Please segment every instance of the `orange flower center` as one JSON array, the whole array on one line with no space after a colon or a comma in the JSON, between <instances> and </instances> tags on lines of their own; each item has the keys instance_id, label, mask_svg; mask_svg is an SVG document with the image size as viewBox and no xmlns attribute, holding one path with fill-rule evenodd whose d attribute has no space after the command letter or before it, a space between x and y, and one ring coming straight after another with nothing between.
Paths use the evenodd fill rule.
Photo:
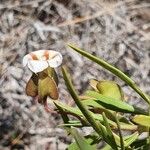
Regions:
<instances>
[{"instance_id":1,"label":"orange flower center","mask_svg":"<svg viewBox=\"0 0 150 150\"><path fill-rule=\"evenodd\" d=\"M35 54L31 53L30 54L33 60L38 60L37 56Z\"/></svg>"},{"instance_id":2,"label":"orange flower center","mask_svg":"<svg viewBox=\"0 0 150 150\"><path fill-rule=\"evenodd\" d=\"M50 51L46 50L45 49L44 56L46 59L47 61L49 58L49 52Z\"/></svg>"}]
</instances>

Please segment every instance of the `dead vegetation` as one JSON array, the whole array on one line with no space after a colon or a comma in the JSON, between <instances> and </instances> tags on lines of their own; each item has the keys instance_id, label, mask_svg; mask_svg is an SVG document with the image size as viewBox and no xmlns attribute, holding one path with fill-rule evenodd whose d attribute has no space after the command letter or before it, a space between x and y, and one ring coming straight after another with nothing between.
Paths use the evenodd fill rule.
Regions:
<instances>
[{"instance_id":1,"label":"dead vegetation","mask_svg":"<svg viewBox=\"0 0 150 150\"><path fill-rule=\"evenodd\" d=\"M150 66L149 68L150 60L150 5L149 0L126 0L122 1L82 0L80 1L70 0L1 0L0 7L0 86L0 149L33 149L31 150L46 149L48 150L53 149L64 150L70 141L68 137L65 136L65 132L61 129L56 127L61 121L58 115L54 114L49 114L44 111L43 107L39 105L33 100L25 95L25 85L31 74L31 72L25 68L22 67L22 57L29 52L40 49L52 49L60 51L64 57L64 62L69 68L73 76L72 77L76 86L80 93L84 92L84 88L88 88L88 78L111 79L118 81L122 86L130 103L137 105L141 105L140 99L125 85L115 77L101 69L84 58L66 47L66 43L73 43L95 55L99 56L118 67L135 80L145 92L150 93ZM60 99L67 102L70 98L66 91L60 70L58 70L60 79Z\"/></svg>"}]
</instances>

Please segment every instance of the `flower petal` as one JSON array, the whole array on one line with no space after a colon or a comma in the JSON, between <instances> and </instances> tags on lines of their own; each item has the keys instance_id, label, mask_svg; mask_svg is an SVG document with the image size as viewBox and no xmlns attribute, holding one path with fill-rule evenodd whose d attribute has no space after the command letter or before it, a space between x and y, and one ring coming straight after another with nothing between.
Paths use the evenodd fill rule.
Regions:
<instances>
[{"instance_id":1,"label":"flower petal","mask_svg":"<svg viewBox=\"0 0 150 150\"><path fill-rule=\"evenodd\" d=\"M29 54L35 55L37 55L35 56L39 59L37 60L47 60L52 58L59 53L59 52L51 50L36 50L38 51L34 51Z\"/></svg>"},{"instance_id":2,"label":"flower petal","mask_svg":"<svg viewBox=\"0 0 150 150\"><path fill-rule=\"evenodd\" d=\"M35 73L40 72L47 68L48 66L48 65L47 61L44 61L40 60L42 61L38 60L29 60L27 65L29 69Z\"/></svg>"},{"instance_id":3,"label":"flower petal","mask_svg":"<svg viewBox=\"0 0 150 150\"><path fill-rule=\"evenodd\" d=\"M55 82L58 86L58 79L57 74L54 68L49 67L47 68L42 72L48 75L49 76L54 79Z\"/></svg>"},{"instance_id":4,"label":"flower petal","mask_svg":"<svg viewBox=\"0 0 150 150\"><path fill-rule=\"evenodd\" d=\"M45 103L48 96L53 99L56 100L58 99L58 90L57 86L55 82L51 77L47 76L46 78L40 78L38 84L38 89L39 103L43 103L43 104Z\"/></svg>"},{"instance_id":5,"label":"flower petal","mask_svg":"<svg viewBox=\"0 0 150 150\"><path fill-rule=\"evenodd\" d=\"M26 94L29 96L36 97L38 94L38 86L37 88L38 82L38 76L37 75L33 73L33 74L29 80L26 86Z\"/></svg>"},{"instance_id":6,"label":"flower petal","mask_svg":"<svg viewBox=\"0 0 150 150\"><path fill-rule=\"evenodd\" d=\"M29 60L33 60L32 59L31 55L28 54L24 56L23 61L23 67L25 67L28 63Z\"/></svg>"},{"instance_id":7,"label":"flower petal","mask_svg":"<svg viewBox=\"0 0 150 150\"><path fill-rule=\"evenodd\" d=\"M23 62L23 66L26 66L27 65L29 69L35 73L40 72L47 68L49 66L53 68L58 67L60 64L61 66L62 61L62 57L61 53L57 52L58 51L48 50L37 50L39 51L35 51L30 53L25 56L24 55Z\"/></svg>"},{"instance_id":8,"label":"flower petal","mask_svg":"<svg viewBox=\"0 0 150 150\"><path fill-rule=\"evenodd\" d=\"M56 53L58 54L56 55L51 59L48 60L48 63L50 67L55 68L61 65L62 61L62 59L63 59L61 54L60 53Z\"/></svg>"}]
</instances>

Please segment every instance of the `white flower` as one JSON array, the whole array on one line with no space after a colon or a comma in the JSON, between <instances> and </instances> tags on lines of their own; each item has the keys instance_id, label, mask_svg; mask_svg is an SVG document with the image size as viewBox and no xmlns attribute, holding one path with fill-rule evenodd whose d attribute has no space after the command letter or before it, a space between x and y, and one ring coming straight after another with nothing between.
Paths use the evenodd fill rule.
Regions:
<instances>
[{"instance_id":1,"label":"white flower","mask_svg":"<svg viewBox=\"0 0 150 150\"><path fill-rule=\"evenodd\" d=\"M51 50L37 50L39 51L35 51L28 54L24 56L23 61L23 66L28 66L28 67L32 72L37 73L42 71L48 67L51 66L49 67L55 68L61 65L62 61L62 56L59 52Z\"/></svg>"}]
</instances>

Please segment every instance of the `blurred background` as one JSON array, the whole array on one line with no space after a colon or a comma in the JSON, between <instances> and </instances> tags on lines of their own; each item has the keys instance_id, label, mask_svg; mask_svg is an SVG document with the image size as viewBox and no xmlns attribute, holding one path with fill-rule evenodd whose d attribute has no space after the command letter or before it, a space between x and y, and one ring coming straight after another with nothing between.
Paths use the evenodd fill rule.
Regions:
<instances>
[{"instance_id":1,"label":"blurred background","mask_svg":"<svg viewBox=\"0 0 150 150\"><path fill-rule=\"evenodd\" d=\"M150 0L125 0L121 1L113 0L29 0L0 0L0 150L7 150L11 149L24 150L64 150L71 141L63 129L56 126L63 122L58 114L50 114L45 111L43 107L30 97L27 97L25 93L25 86L31 75L30 71L22 66L22 60L25 55L30 52L41 49L52 49L61 52L64 58L63 62L69 69L76 89L82 94L89 87L88 80L95 77L99 80L114 80L122 86L125 96L129 103L146 109L146 104L125 84L111 74L75 52L67 47L67 43L72 43L96 56L100 57L117 67L135 80L142 90L150 94L150 7ZM64 102L72 101L65 87L60 68L57 69L60 82L59 83L60 100Z\"/></svg>"}]
</instances>

